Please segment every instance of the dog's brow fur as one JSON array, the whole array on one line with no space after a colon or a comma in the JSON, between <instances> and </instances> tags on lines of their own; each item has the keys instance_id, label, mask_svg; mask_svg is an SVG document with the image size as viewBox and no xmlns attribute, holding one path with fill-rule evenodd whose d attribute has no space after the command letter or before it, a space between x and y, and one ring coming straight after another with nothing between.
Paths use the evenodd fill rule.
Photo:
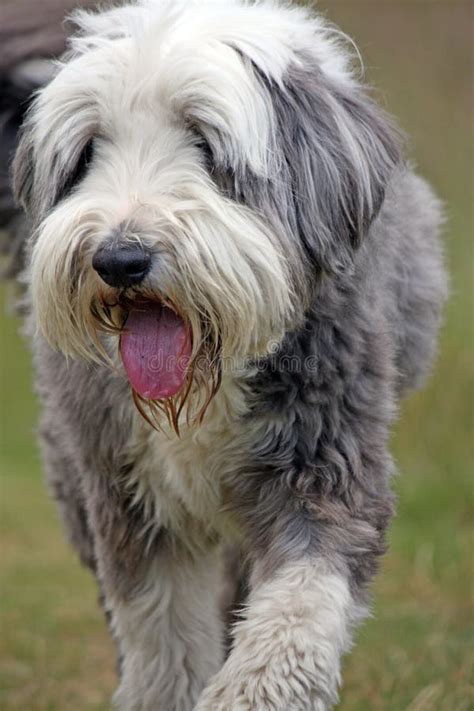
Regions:
<instances>
[{"instance_id":1,"label":"dog's brow fur","mask_svg":"<svg viewBox=\"0 0 474 711\"><path fill-rule=\"evenodd\" d=\"M341 34L312 12L276 2L142 0L107 11L76 14L77 31L53 81L38 94L25 123L14 166L16 192L33 225L27 248L28 318L42 409L40 435L45 467L72 543L98 579L111 630L117 642L121 673L115 703L126 711L228 711L236 708L275 711L326 711L337 701L342 653L349 647L352 629L368 611L368 587L385 547L385 532L393 511L389 433L401 395L421 382L433 361L446 284L439 234L442 218L439 200L404 161L400 133L354 77L350 54ZM131 390L117 348L127 315L138 300L170 307L192 333L191 365L181 391L167 401L148 402ZM150 268L139 284L120 288L106 284L92 266L95 253L112 238L117 247L138 245L150 253ZM239 552L229 589L238 591L238 609L220 609L219 592L225 588L219 551L230 542ZM236 621L232 629L224 629L223 619Z\"/></svg>"}]
</instances>

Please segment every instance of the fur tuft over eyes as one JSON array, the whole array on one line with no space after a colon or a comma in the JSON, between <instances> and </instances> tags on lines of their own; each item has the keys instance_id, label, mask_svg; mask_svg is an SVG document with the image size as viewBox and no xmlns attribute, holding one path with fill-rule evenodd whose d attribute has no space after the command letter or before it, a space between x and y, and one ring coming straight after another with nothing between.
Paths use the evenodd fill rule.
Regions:
<instances>
[{"instance_id":1,"label":"fur tuft over eyes","mask_svg":"<svg viewBox=\"0 0 474 711\"><path fill-rule=\"evenodd\" d=\"M83 179L93 158L93 139L86 141L84 145L77 146L71 142L66 159L58 153L54 153L52 159L48 165L45 158L42 166L37 167L38 160L36 153L32 129L27 121L23 127L16 155L12 165L14 194L17 202L22 205L26 212L31 214L42 215L60 200L68 195ZM38 172L47 172L48 178L42 180L38 178Z\"/></svg>"}]
</instances>

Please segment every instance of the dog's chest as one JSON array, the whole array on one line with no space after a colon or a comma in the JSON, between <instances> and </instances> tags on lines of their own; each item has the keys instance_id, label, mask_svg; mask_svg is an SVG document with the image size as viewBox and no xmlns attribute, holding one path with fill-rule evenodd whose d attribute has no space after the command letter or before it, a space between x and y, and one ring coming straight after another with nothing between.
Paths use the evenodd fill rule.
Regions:
<instances>
[{"instance_id":1,"label":"dog's chest","mask_svg":"<svg viewBox=\"0 0 474 711\"><path fill-rule=\"evenodd\" d=\"M142 495L150 501L155 515L162 524L186 534L182 529L197 524L208 533L234 537L238 534L237 526L231 515L222 511L228 508L228 489L226 482L241 464L248 444L248 426L244 418L247 409L244 386L233 381L223 381L221 389L211 404L203 422L199 427L182 427L179 437L169 431L164 433L141 429L139 449L140 454L134 476Z\"/></svg>"}]
</instances>

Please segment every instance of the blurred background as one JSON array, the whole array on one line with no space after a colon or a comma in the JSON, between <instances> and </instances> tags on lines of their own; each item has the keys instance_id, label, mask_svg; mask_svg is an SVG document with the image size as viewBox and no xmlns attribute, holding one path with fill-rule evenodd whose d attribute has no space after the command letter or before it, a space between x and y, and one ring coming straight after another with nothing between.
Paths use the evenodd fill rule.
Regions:
<instances>
[{"instance_id":1,"label":"blurred background","mask_svg":"<svg viewBox=\"0 0 474 711\"><path fill-rule=\"evenodd\" d=\"M373 617L360 631L356 648L346 659L340 711L471 711L473 707L473 538L473 294L472 281L473 201L473 90L472 3L456 0L323 0L316 6L356 41L364 60L368 80L375 88L379 101L395 115L410 138L410 153L420 172L429 179L445 203L447 220L445 232L446 256L452 280L451 297L442 334L438 362L427 387L404 404L392 441L400 475L394 483L399 498L398 513L390 532L390 549L375 587ZM63 539L55 509L43 484L35 437L36 405L32 390L30 354L19 334L20 322L8 313L7 289L2 285L0 295L0 615L0 710L16 709L50 711L107 709L115 680L113 648L96 602L96 588ZM36 0L22 1L21 23L27 21ZM0 0L0 12L13 5L11 0ZM58 14L43 18L49 28ZM0 40L0 55L8 46Z\"/></svg>"}]
</instances>

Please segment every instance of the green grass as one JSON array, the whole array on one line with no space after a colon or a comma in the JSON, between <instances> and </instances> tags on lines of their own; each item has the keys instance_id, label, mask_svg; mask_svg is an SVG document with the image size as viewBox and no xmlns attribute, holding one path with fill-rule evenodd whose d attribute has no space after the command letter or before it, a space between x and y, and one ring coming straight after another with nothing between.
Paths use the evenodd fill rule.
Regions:
<instances>
[{"instance_id":1,"label":"green grass","mask_svg":"<svg viewBox=\"0 0 474 711\"><path fill-rule=\"evenodd\" d=\"M357 645L345 664L341 711L469 711L474 707L473 674L472 544L473 540L472 415L473 411L472 256L472 176L469 3L331 1L323 4L331 16L359 41L371 78L383 89L388 105L413 139L413 151L423 173L430 179L446 203L449 220L446 241L453 286L436 369L426 389L412 397L403 408L393 442L400 473L395 483L399 498L398 513L390 532L391 546L375 588L374 617L361 629ZM0 708L47 711L107 709L114 682L114 652L96 601L96 587L63 539L55 510L42 482L34 434L36 407L31 391L30 357L17 334L18 322L2 314L0 322L0 396L1 408L0 479Z\"/></svg>"}]
</instances>

